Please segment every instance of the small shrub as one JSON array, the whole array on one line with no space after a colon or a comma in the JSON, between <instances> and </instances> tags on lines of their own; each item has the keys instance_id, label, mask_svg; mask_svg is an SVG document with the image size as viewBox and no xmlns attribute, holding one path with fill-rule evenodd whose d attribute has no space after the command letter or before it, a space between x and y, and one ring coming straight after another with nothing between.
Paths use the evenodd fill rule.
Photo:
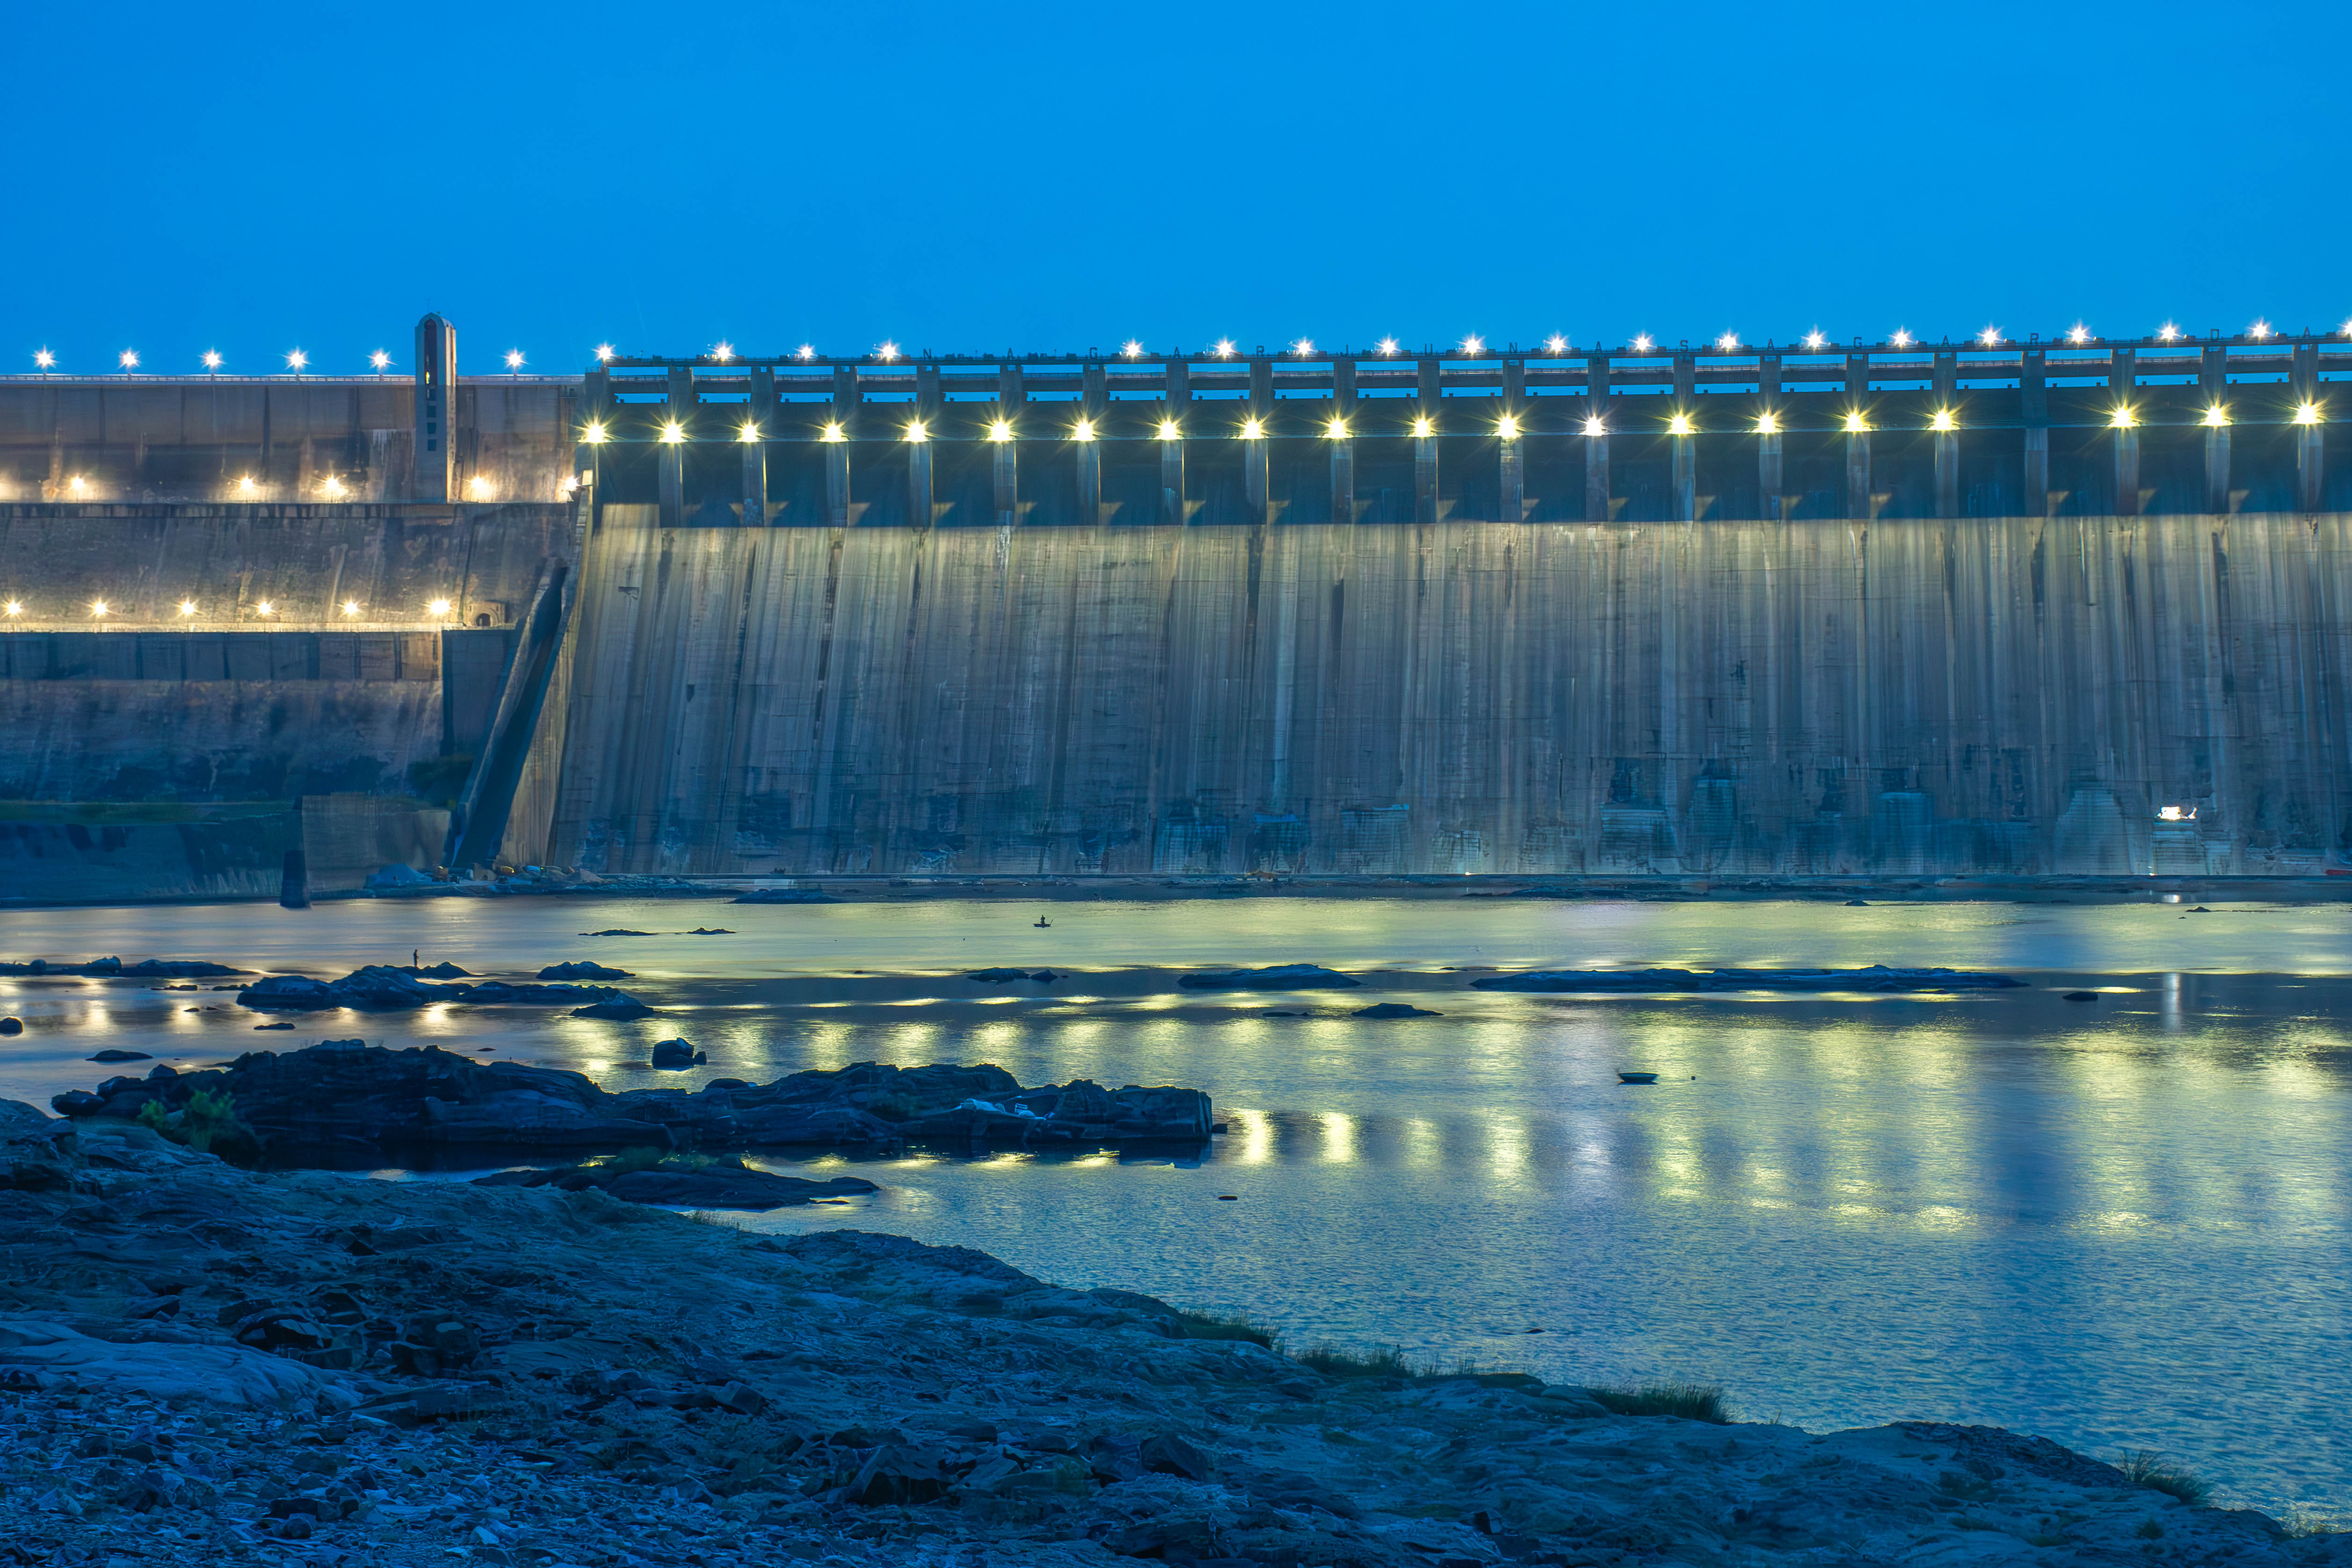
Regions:
<instances>
[{"instance_id":1,"label":"small shrub","mask_svg":"<svg viewBox=\"0 0 2352 1568\"><path fill-rule=\"evenodd\" d=\"M2210 1485L2188 1469L2171 1463L2158 1451L2125 1449L2118 1468L2130 1484L2168 1494L2191 1507L2201 1507L2210 1495Z\"/></svg>"},{"instance_id":2,"label":"small shrub","mask_svg":"<svg viewBox=\"0 0 2352 1568\"><path fill-rule=\"evenodd\" d=\"M138 1124L177 1142L175 1131L169 1124L169 1119L161 1101L150 1100L141 1105L136 1120Z\"/></svg>"},{"instance_id":3,"label":"small shrub","mask_svg":"<svg viewBox=\"0 0 2352 1568\"><path fill-rule=\"evenodd\" d=\"M1586 1391L1596 1402L1615 1414L1631 1416L1666 1416L1719 1425L1730 1422L1723 1389L1718 1385L1685 1382L1660 1382L1632 1388L1591 1387Z\"/></svg>"},{"instance_id":4,"label":"small shrub","mask_svg":"<svg viewBox=\"0 0 2352 1568\"><path fill-rule=\"evenodd\" d=\"M614 1175L620 1175L652 1169L662 1165L669 1152L650 1146L637 1146L625 1149L604 1159L601 1164L604 1170Z\"/></svg>"},{"instance_id":5,"label":"small shrub","mask_svg":"<svg viewBox=\"0 0 2352 1568\"><path fill-rule=\"evenodd\" d=\"M1219 1314L1185 1312L1181 1313L1179 1321L1187 1338L1215 1341L1245 1341L1269 1350L1276 1348L1277 1337L1269 1331L1260 1328L1240 1314Z\"/></svg>"},{"instance_id":6,"label":"small shrub","mask_svg":"<svg viewBox=\"0 0 2352 1568\"><path fill-rule=\"evenodd\" d=\"M186 1108L175 1117L165 1112L161 1101L150 1100L142 1105L137 1122L171 1141L239 1166L255 1164L262 1151L258 1135L237 1116L232 1095L224 1091L201 1089L193 1094Z\"/></svg>"},{"instance_id":7,"label":"small shrub","mask_svg":"<svg viewBox=\"0 0 2352 1568\"><path fill-rule=\"evenodd\" d=\"M1406 1359L1400 1348L1393 1346L1377 1346L1366 1352L1356 1352L1326 1343L1315 1345L1291 1357L1295 1361L1326 1375L1346 1378L1382 1376L1411 1377L1421 1375Z\"/></svg>"}]
</instances>

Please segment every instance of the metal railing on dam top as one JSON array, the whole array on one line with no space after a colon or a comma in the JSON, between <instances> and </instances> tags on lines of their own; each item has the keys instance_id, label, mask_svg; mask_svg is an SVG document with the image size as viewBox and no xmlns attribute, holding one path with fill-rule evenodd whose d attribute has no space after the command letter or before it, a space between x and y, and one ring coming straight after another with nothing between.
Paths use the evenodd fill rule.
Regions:
<instances>
[{"instance_id":1,"label":"metal railing on dam top","mask_svg":"<svg viewBox=\"0 0 2352 1568\"><path fill-rule=\"evenodd\" d=\"M2330 382L2352 375L2352 339L2254 331L2231 337L2005 341L1676 345L1580 350L1558 340L1531 351L1470 341L1451 350L1333 352L1312 348L1155 354L1134 343L1112 355L907 356L889 344L866 357L605 357L584 377L578 476L602 501L659 505L671 526L748 521L755 499L769 524L877 525L1651 520L2314 511L2352 504L2327 485L2324 441Z\"/></svg>"}]
</instances>

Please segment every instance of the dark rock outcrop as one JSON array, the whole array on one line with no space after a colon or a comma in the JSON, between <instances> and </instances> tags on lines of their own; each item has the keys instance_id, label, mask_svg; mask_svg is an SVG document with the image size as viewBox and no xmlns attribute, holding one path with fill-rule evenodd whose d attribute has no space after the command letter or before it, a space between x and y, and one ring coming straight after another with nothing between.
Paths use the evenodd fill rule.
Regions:
<instances>
[{"instance_id":1,"label":"dark rock outcrop","mask_svg":"<svg viewBox=\"0 0 2352 1568\"><path fill-rule=\"evenodd\" d=\"M634 977L632 972L586 960L580 960L548 966L538 971L537 978L542 981L564 981L588 979L618 979Z\"/></svg>"},{"instance_id":2,"label":"dark rock outcrop","mask_svg":"<svg viewBox=\"0 0 2352 1568\"><path fill-rule=\"evenodd\" d=\"M0 974L96 977L183 978L224 977L250 973L208 961L176 959L150 959L126 966L120 957L110 956L79 963L54 963L38 959L23 962L0 962Z\"/></svg>"},{"instance_id":3,"label":"dark rock outcrop","mask_svg":"<svg viewBox=\"0 0 2352 1568\"><path fill-rule=\"evenodd\" d=\"M2005 975L1940 968L1892 968L1876 965L1856 969L1721 969L1705 972L1666 968L1542 971L1492 977L1472 981L1473 989L1532 992L1696 992L1757 990L1814 992L1825 991L1906 992L2016 988L2025 983Z\"/></svg>"},{"instance_id":4,"label":"dark rock outcrop","mask_svg":"<svg viewBox=\"0 0 2352 1568\"><path fill-rule=\"evenodd\" d=\"M1401 1003L1386 1002L1354 1010L1349 1016L1360 1019L1383 1019L1437 1017L1442 1015L1437 1012Z\"/></svg>"},{"instance_id":5,"label":"dark rock outcrop","mask_svg":"<svg viewBox=\"0 0 2352 1568\"><path fill-rule=\"evenodd\" d=\"M1184 975L1179 982L1183 988L1196 989L1262 989L1345 988L1360 986L1358 980L1314 964L1292 964L1262 968L1202 972Z\"/></svg>"},{"instance_id":6,"label":"dark rock outcrop","mask_svg":"<svg viewBox=\"0 0 2352 1568\"><path fill-rule=\"evenodd\" d=\"M627 1004L644 1011L589 1015L641 1017L651 1011L641 1002L610 987L562 983L486 980L477 984L427 985L404 967L367 966L332 983L294 975L271 976L241 988L236 998L241 1004L257 1010L308 1011L341 1008L367 1010L403 1010L446 1001L473 1005L566 1005ZM599 970L616 977L621 971Z\"/></svg>"},{"instance_id":7,"label":"dark rock outcrop","mask_svg":"<svg viewBox=\"0 0 2352 1568\"><path fill-rule=\"evenodd\" d=\"M657 1069L681 1069L706 1062L706 1055L696 1051L692 1043L681 1038L659 1041L653 1047L650 1059L652 1066Z\"/></svg>"},{"instance_id":8,"label":"dark rock outcrop","mask_svg":"<svg viewBox=\"0 0 2352 1568\"><path fill-rule=\"evenodd\" d=\"M646 1167L620 1162L544 1170L504 1171L476 1179L475 1186L551 1187L568 1192L594 1188L627 1201L658 1206L761 1210L871 1193L878 1189L869 1181L847 1176L817 1182L753 1169L734 1162L711 1161L695 1167L667 1163Z\"/></svg>"},{"instance_id":9,"label":"dark rock outcrop","mask_svg":"<svg viewBox=\"0 0 2352 1568\"><path fill-rule=\"evenodd\" d=\"M135 1119L150 1101L175 1113L201 1091L225 1092L276 1163L312 1164L456 1148L605 1152L641 1146L705 1150L812 1146L891 1153L912 1142L966 1150L992 1146L1085 1147L1108 1144L1200 1144L1214 1124L1209 1097L1193 1089L1127 1087L1113 1092L1087 1081L1026 1090L999 1067L939 1064L908 1070L872 1063L797 1073L764 1085L719 1078L692 1091L673 1087L610 1093L579 1072L469 1059L431 1047L395 1051L340 1040L292 1052L249 1052L227 1067L182 1074L160 1065L144 1079L123 1076L54 1097L51 1106L64 1116Z\"/></svg>"},{"instance_id":10,"label":"dark rock outcrop","mask_svg":"<svg viewBox=\"0 0 2352 1568\"><path fill-rule=\"evenodd\" d=\"M654 1016L654 1009L636 998L617 995L613 998L574 1009L570 1016L618 1021L632 1021Z\"/></svg>"}]
</instances>

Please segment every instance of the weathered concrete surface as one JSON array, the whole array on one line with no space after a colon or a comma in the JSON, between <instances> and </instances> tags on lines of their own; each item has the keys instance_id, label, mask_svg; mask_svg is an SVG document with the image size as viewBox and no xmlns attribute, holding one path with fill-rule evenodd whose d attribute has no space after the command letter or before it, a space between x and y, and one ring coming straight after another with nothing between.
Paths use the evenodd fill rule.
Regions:
<instances>
[{"instance_id":1,"label":"weathered concrete surface","mask_svg":"<svg viewBox=\"0 0 2352 1568\"><path fill-rule=\"evenodd\" d=\"M415 381L402 375L362 381L207 381L141 378L13 382L0 386L0 501L232 502L400 501L409 498L413 481ZM473 495L478 478L488 501L559 502L576 439L578 383L461 377L450 432L461 494Z\"/></svg>"},{"instance_id":2,"label":"weathered concrete surface","mask_svg":"<svg viewBox=\"0 0 2352 1568\"><path fill-rule=\"evenodd\" d=\"M547 842L509 850L603 871L1320 872L2315 873L2347 833L2347 518L2340 515L1774 523L916 530L659 529L650 508L607 507L590 550L572 642L561 768Z\"/></svg>"}]
</instances>

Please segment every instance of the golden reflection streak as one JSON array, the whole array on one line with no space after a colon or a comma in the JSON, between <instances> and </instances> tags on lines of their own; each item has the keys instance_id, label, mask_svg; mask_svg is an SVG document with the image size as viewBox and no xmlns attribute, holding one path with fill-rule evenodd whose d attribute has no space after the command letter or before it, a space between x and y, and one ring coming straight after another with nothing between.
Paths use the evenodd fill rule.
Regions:
<instances>
[{"instance_id":1,"label":"golden reflection streak","mask_svg":"<svg viewBox=\"0 0 2352 1568\"><path fill-rule=\"evenodd\" d=\"M1437 1168L1443 1165L1442 1139L1436 1123L1426 1117L1411 1117L1405 1121L1406 1162L1409 1166L1424 1169Z\"/></svg>"},{"instance_id":2,"label":"golden reflection streak","mask_svg":"<svg viewBox=\"0 0 2352 1568\"><path fill-rule=\"evenodd\" d=\"M1357 1156L1356 1142L1358 1130L1356 1118L1347 1113L1332 1112L1319 1113L1318 1117L1323 1131L1323 1164L1353 1164Z\"/></svg>"},{"instance_id":3,"label":"golden reflection streak","mask_svg":"<svg viewBox=\"0 0 2352 1568\"><path fill-rule=\"evenodd\" d=\"M1250 1165L1264 1165L1271 1159L1273 1149L1273 1125L1270 1118L1265 1112L1255 1110L1230 1110L1223 1113L1229 1126L1240 1133L1240 1151L1237 1156L1240 1163Z\"/></svg>"}]
</instances>

